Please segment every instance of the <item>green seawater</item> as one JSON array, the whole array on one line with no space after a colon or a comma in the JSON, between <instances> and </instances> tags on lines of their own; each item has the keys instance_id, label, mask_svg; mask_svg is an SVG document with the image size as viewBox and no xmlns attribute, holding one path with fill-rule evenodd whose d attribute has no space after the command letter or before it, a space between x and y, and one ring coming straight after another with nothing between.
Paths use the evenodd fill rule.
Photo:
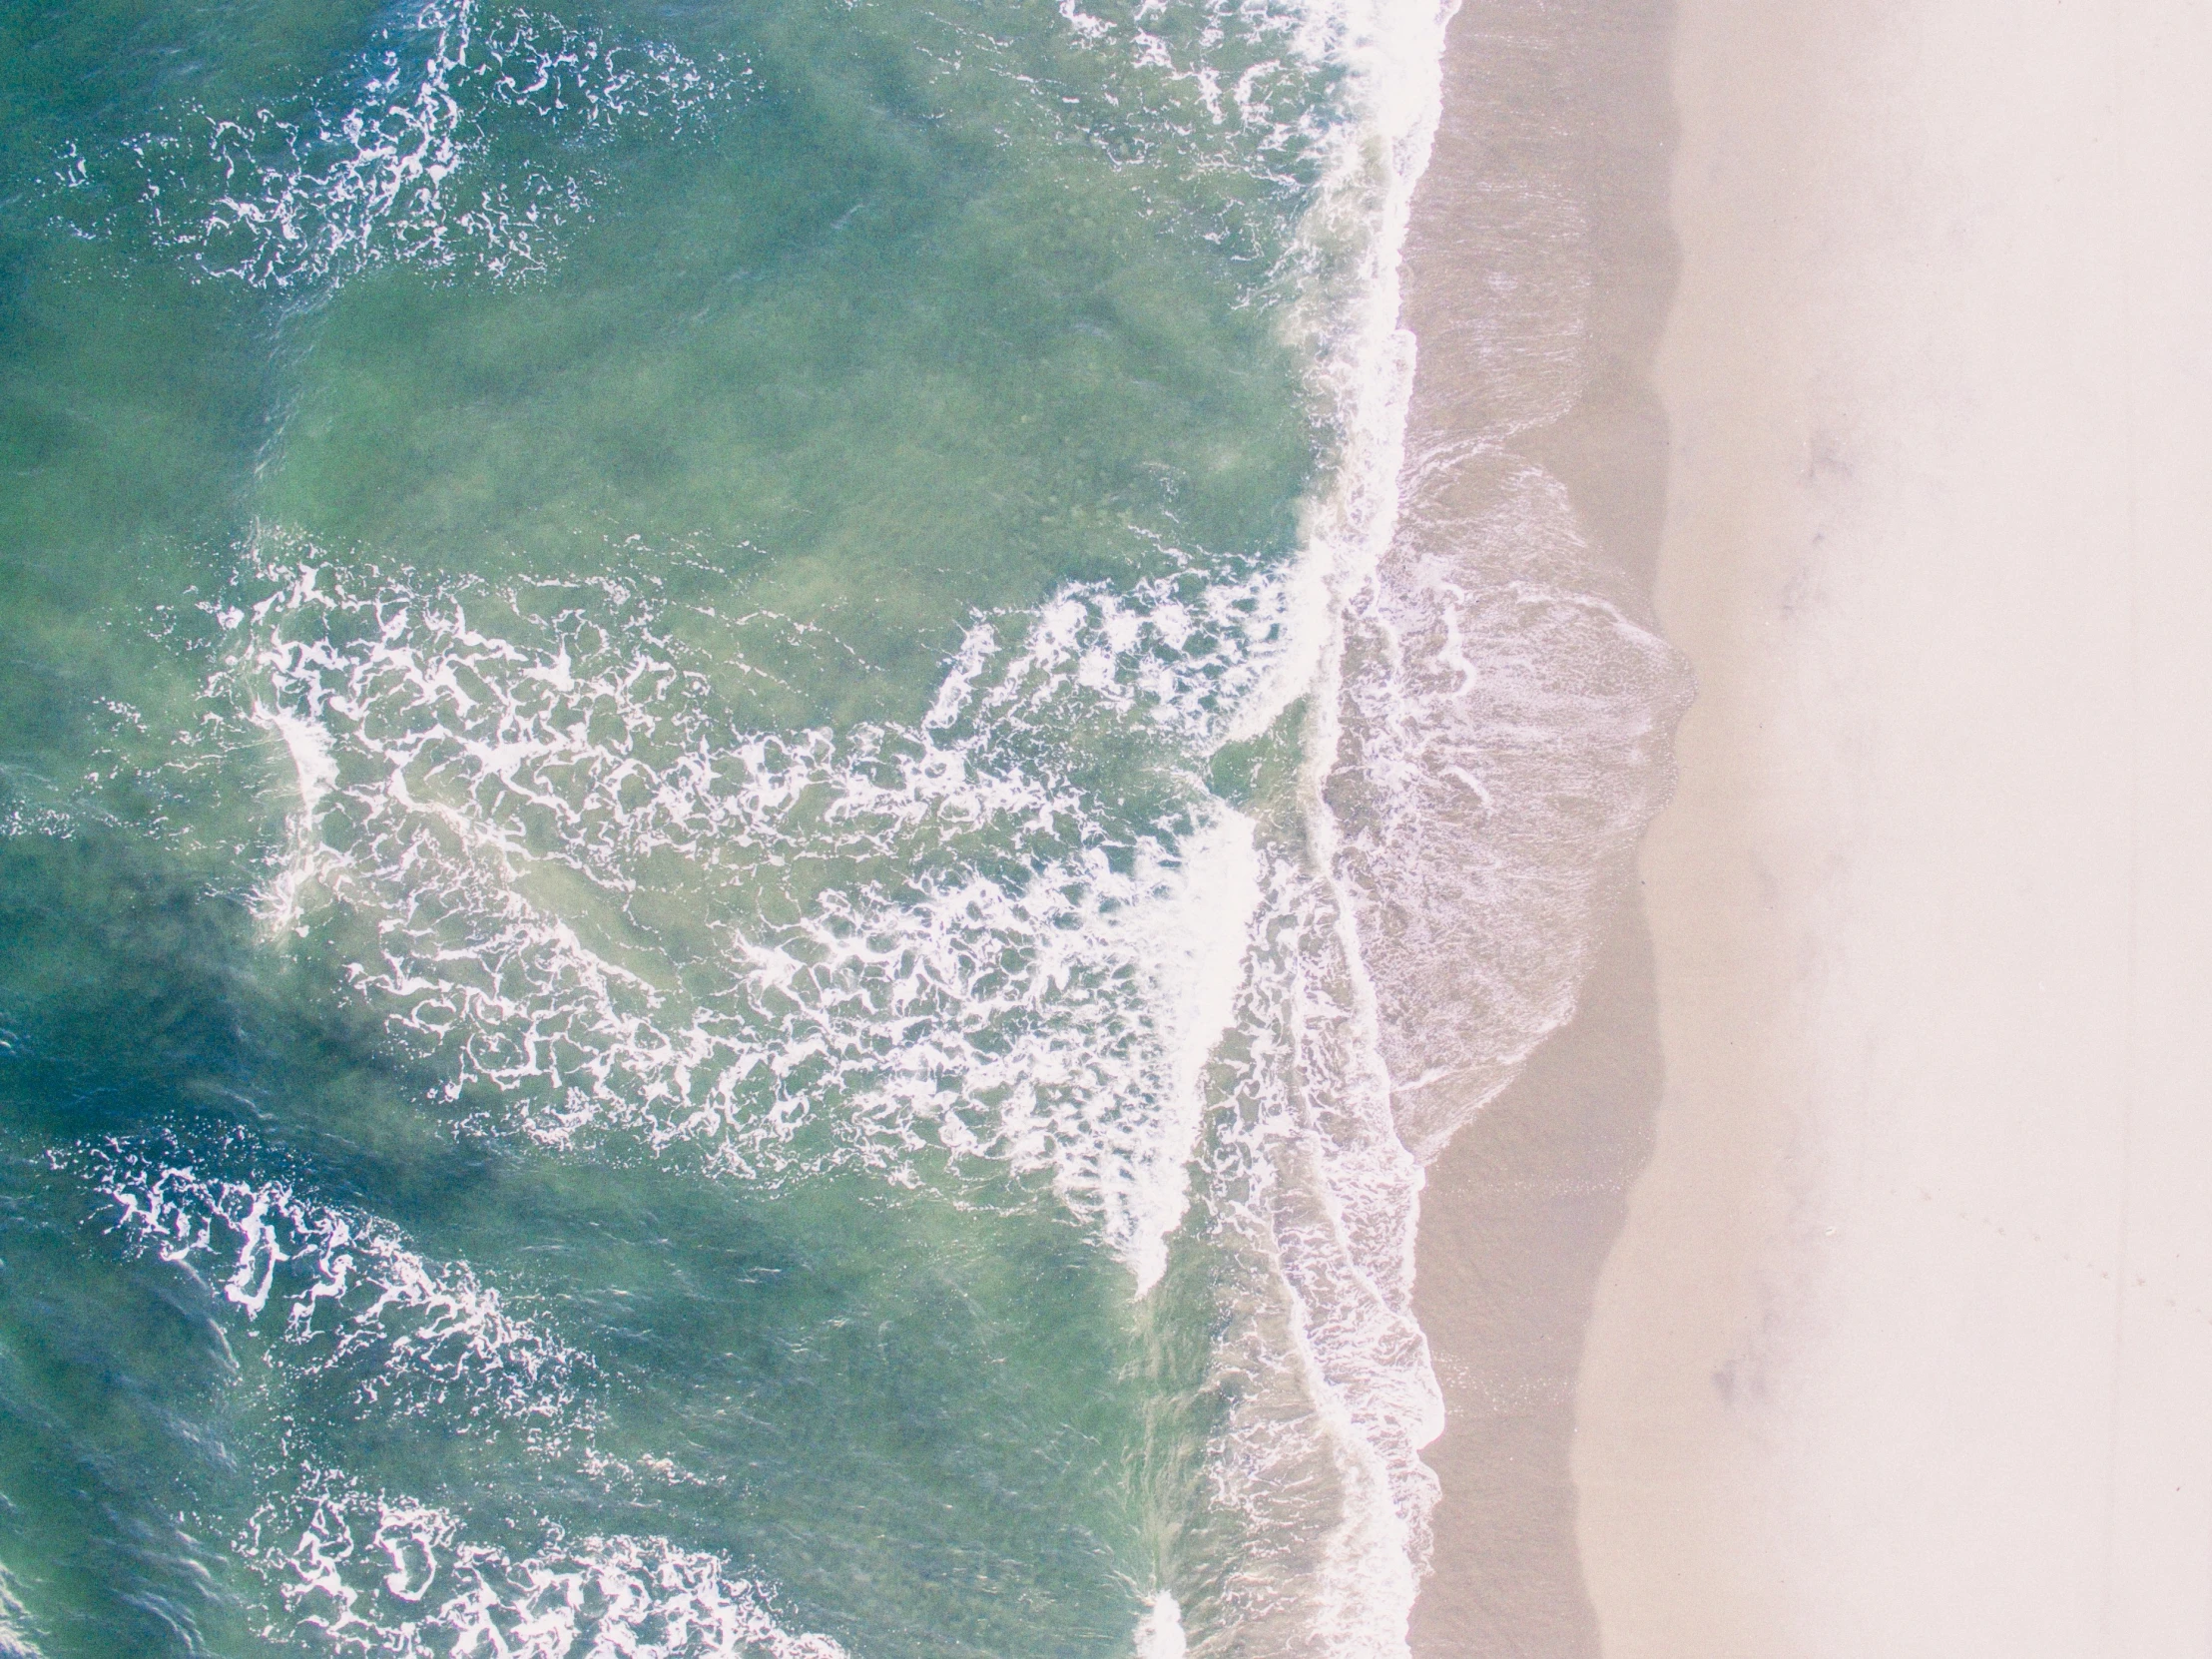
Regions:
<instances>
[{"instance_id":1,"label":"green seawater","mask_svg":"<svg viewBox=\"0 0 2212 1659\"><path fill-rule=\"evenodd\" d=\"M1290 797L1299 721L1225 751L1220 721L1284 626L1269 608L1334 442L1296 307L1320 278L1299 235L1338 110L1339 71L1268 6L1060 10L1019 0L627 0L535 10L467 0L7 0L0 8L0 1652L68 1656L308 1652L1119 1655L1170 1578L1229 1583L1242 1523L1202 1521L1236 1277L1206 1245L1203 1189L1149 1298L1131 1295L1159 1104L1180 1085L1147 922L1228 812Z\"/></svg>"}]
</instances>

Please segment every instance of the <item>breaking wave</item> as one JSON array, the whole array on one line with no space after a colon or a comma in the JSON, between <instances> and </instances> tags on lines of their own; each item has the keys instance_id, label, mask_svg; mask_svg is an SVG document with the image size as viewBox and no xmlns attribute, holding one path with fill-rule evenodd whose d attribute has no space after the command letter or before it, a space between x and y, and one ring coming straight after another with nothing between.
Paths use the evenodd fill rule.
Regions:
<instances>
[{"instance_id":1,"label":"breaking wave","mask_svg":"<svg viewBox=\"0 0 2212 1659\"><path fill-rule=\"evenodd\" d=\"M747 727L709 659L682 644L650 598L619 588L538 592L468 583L420 592L402 576L356 578L301 565L277 594L224 614L238 633L230 697L282 739L297 791L291 849L264 891L272 928L300 927L304 907L342 905L353 979L403 1038L446 1063L455 1101L480 1082L497 1090L481 1126L558 1147L696 1147L712 1165L760 1182L854 1166L917 1181L922 1161L1049 1175L1146 1285L1158 1277L1201 1121L1201 1068L1229 1016L1256 879L1249 824L1206 793L1189 757L1266 667L1281 634L1282 594L1263 583L1072 589L1035 613L977 620L919 724L777 734ZM1122 800L1144 790L1163 810L1134 833Z\"/></svg>"},{"instance_id":2,"label":"breaking wave","mask_svg":"<svg viewBox=\"0 0 2212 1659\"><path fill-rule=\"evenodd\" d=\"M128 1252L153 1258L198 1282L234 1326L266 1335L270 1362L292 1380L336 1379L345 1384L343 1410L369 1421L435 1413L442 1431L465 1431L480 1417L523 1425L536 1458L582 1452L584 1468L602 1476L632 1472L591 1450L595 1413L577 1385L594 1364L517 1312L465 1264L428 1261L387 1221L302 1198L290 1183L210 1177L179 1163L179 1146L162 1136L143 1142L111 1141L49 1154L54 1169L84 1179L107 1204ZM237 1554L271 1589L259 1633L273 1642L307 1638L338 1653L564 1659L842 1659L833 1639L790 1631L777 1615L773 1590L714 1555L655 1536L565 1536L560 1527L511 1508L506 1518L542 1532L544 1546L523 1555L473 1537L464 1519L430 1501L370 1488L306 1454L296 1424L285 1430L261 1489L283 1493L257 1508L235 1538ZM0 1599L0 1639L11 1631L11 1603Z\"/></svg>"},{"instance_id":3,"label":"breaking wave","mask_svg":"<svg viewBox=\"0 0 2212 1659\"><path fill-rule=\"evenodd\" d=\"M1296 300L1286 324L1311 351L1333 449L1294 563L1071 584L1037 607L972 616L917 719L790 728L764 710L844 648L807 621L681 605L640 569L581 581L436 578L264 531L213 615L223 661L206 690L236 748L258 747L283 830L255 895L266 937L328 951L392 1038L435 1075L453 1126L568 1156L686 1162L763 1191L849 1169L979 1206L1029 1204L1035 1176L1152 1297L1186 1245L1206 1248L1216 1288L1200 1512L1175 1517L1138 1637L1144 1655L1401 1655L1437 1485L1420 1457L1443 1412L1410 1297L1423 1164L1570 1011L1601 908L1667 783L1666 741L1684 691L1679 660L1622 608L1576 581L1573 511L1541 473L1510 475L1477 522L1423 514L1424 468L1469 458L1404 453L1416 343L1399 323L1398 255L1435 122L1447 5L1427 0L1091 10L1067 0L1059 14L1077 53L1032 85L1038 109L1122 166L1239 184L1159 197ZM485 165L496 148L579 157L613 133L681 136L752 74L472 0L410 5L341 79L280 112L184 116L113 155L71 158L62 184L87 230L132 213L199 275L278 291L312 289L382 262L516 279L544 271L599 184L588 167ZM56 1155L101 1194L126 1245L199 1279L228 1318L360 1410L441 1411L529 1427L534 1448L590 1447L593 1366L461 1263L427 1260L391 1224L144 1141ZM718 1557L631 1533L489 1543L453 1510L324 1469L256 1516L244 1548L293 1630L368 1653L837 1656L835 1642L786 1630L771 1592ZM1212 768L1235 748L1289 748L1297 778L1271 794L1217 789ZM1256 219L1297 208L1300 234L1278 260ZM1343 109L1316 109L1316 76L1341 84Z\"/></svg>"},{"instance_id":4,"label":"breaking wave","mask_svg":"<svg viewBox=\"0 0 2212 1659\"><path fill-rule=\"evenodd\" d=\"M399 1229L375 1216L302 1198L289 1182L210 1177L181 1162L182 1149L172 1144L115 1141L49 1155L54 1168L84 1177L115 1209L113 1224L135 1252L152 1256L200 1280L242 1324L260 1331L268 1321L289 1367L302 1376L342 1378L355 1410L416 1414L455 1405L443 1418L462 1423L485 1409L507 1419L566 1419L574 1409L576 1381L592 1362L515 1314L467 1265L429 1262L409 1247Z\"/></svg>"},{"instance_id":5,"label":"breaking wave","mask_svg":"<svg viewBox=\"0 0 2212 1659\"><path fill-rule=\"evenodd\" d=\"M773 1594L711 1554L681 1548L662 1536L555 1537L527 1556L471 1538L464 1524L448 1510L418 1500L356 1490L331 1474L310 1475L301 1494L259 1513L242 1545L246 1560L273 1584L290 1620L264 1633L274 1639L312 1634L334 1651L423 1659L497 1655L502 1659L843 1659L846 1650L828 1636L791 1632L778 1618Z\"/></svg>"},{"instance_id":6,"label":"breaking wave","mask_svg":"<svg viewBox=\"0 0 2212 1659\"><path fill-rule=\"evenodd\" d=\"M362 52L334 90L307 92L292 107L222 114L192 105L177 112L172 125L95 156L71 150L55 174L65 214L88 236L126 220L202 276L279 291L320 285L369 266L393 262L514 281L546 271L563 228L585 216L597 179L556 165L486 167L503 134L515 127L536 154L550 139L572 148L630 136L681 137L712 107L746 96L752 71L744 64L699 65L663 43L615 41L543 14L471 0L415 0Z\"/></svg>"}]
</instances>

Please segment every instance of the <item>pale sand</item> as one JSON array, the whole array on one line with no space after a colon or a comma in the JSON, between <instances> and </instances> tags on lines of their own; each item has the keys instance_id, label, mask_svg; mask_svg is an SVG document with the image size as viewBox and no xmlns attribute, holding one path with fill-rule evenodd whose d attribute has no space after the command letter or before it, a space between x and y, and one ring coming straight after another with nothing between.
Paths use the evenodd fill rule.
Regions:
<instances>
[{"instance_id":1,"label":"pale sand","mask_svg":"<svg viewBox=\"0 0 2212 1659\"><path fill-rule=\"evenodd\" d=\"M1580 1379L1573 1457L1583 1564L1606 1659L2072 1659L2212 1652L2212 7L2175 0L1998 5L1992 0L1682 0L1676 41L1678 295L1658 364L1673 440L1658 608L1702 683L1680 742L1681 789L1644 854L1665 1079L1655 1154L1600 1284Z\"/></svg>"}]
</instances>

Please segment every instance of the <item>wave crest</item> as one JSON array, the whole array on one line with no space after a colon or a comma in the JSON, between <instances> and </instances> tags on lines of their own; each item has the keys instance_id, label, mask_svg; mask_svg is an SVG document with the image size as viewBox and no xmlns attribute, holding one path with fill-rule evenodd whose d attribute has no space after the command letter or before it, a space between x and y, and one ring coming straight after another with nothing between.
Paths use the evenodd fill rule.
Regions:
<instances>
[{"instance_id":1,"label":"wave crest","mask_svg":"<svg viewBox=\"0 0 2212 1659\"><path fill-rule=\"evenodd\" d=\"M665 43L615 41L530 10L467 0L417 0L358 57L337 91L311 92L289 105L224 114L188 105L170 126L93 157L71 148L54 175L64 212L85 235L112 232L128 222L202 276L277 291L316 286L377 264L403 263L435 271L471 270L493 280L518 280L548 270L561 231L588 211L594 177L556 167L487 168L501 130L513 125L571 145L639 133L678 138L712 107L745 96L753 72L744 64L699 65Z\"/></svg>"},{"instance_id":2,"label":"wave crest","mask_svg":"<svg viewBox=\"0 0 2212 1659\"><path fill-rule=\"evenodd\" d=\"M446 1066L453 1100L490 1088L480 1126L559 1147L699 1147L713 1164L763 1182L852 1165L913 1183L929 1168L1044 1174L1149 1286L1183 1206L1184 1168L1199 1131L1203 1063L1229 1014L1256 888L1250 828L1190 771L1280 650L1282 594L1266 582L1071 589L1033 613L976 619L921 723L784 732L749 727L726 689L734 671L681 645L651 601L625 590L558 597L472 584L418 591L404 576L335 577L305 565L256 607L225 612L238 638L225 694L282 739L296 793L289 849L263 893L273 928L331 928L353 980L401 1038Z\"/></svg>"}]
</instances>

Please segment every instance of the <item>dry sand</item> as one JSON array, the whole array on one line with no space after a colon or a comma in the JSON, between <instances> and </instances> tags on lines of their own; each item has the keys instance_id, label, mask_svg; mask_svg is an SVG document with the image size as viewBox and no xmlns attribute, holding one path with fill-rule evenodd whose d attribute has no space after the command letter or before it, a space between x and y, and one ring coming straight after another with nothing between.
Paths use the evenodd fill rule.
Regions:
<instances>
[{"instance_id":1,"label":"dry sand","mask_svg":"<svg viewBox=\"0 0 2212 1659\"><path fill-rule=\"evenodd\" d=\"M1447 1392L1436 1568L1412 1621L1418 1659L1881 1659L2212 1654L2212 10L2201 5L1901 0L1469 0L1452 32L1444 126L1416 216L1407 294L1426 375L1454 376L1452 321L1517 234L1495 205L1535 176L1587 226L1586 381L1513 443L1564 480L1616 593L1632 606L1657 563L1659 620L1696 666L1702 696L1680 734L1681 781L1571 1023L1436 1164L1424 1206L1416 1299ZM1548 317L1506 282L1524 331Z\"/></svg>"},{"instance_id":2,"label":"dry sand","mask_svg":"<svg viewBox=\"0 0 2212 1659\"><path fill-rule=\"evenodd\" d=\"M1664 1074L1656 1150L1600 1284L1581 1373L1573 1455L1583 1569L1606 1659L2074 1659L2212 1652L2212 8L2172 1L1999 5L1983 0L1682 0L1676 41L1678 295L1658 363L1673 440L1658 596L1664 627L1698 669L1702 698L1681 733L1681 790L1644 853Z\"/></svg>"}]
</instances>

